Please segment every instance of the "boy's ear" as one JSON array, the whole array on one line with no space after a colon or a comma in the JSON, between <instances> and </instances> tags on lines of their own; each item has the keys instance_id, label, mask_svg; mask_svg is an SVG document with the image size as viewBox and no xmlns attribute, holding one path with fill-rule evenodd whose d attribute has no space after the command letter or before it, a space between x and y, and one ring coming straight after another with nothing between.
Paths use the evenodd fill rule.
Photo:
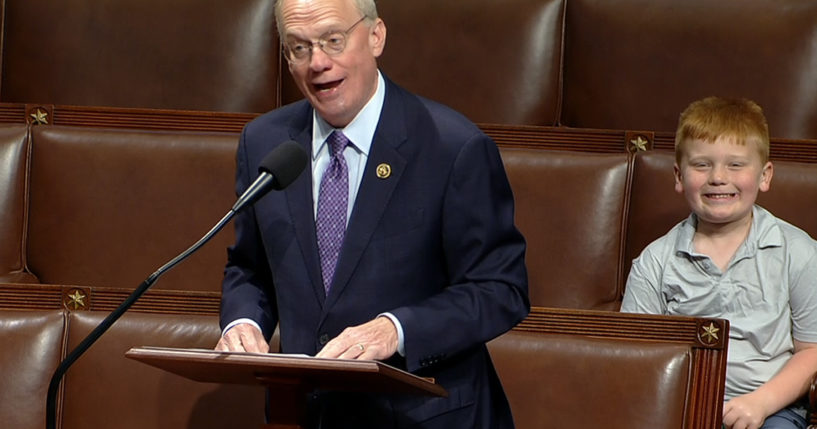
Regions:
<instances>
[{"instance_id":1,"label":"boy's ear","mask_svg":"<svg viewBox=\"0 0 817 429\"><path fill-rule=\"evenodd\" d=\"M770 189L770 184L773 174L773 165L771 161L767 161L762 170L760 179L759 190L764 193Z\"/></svg>"},{"instance_id":2,"label":"boy's ear","mask_svg":"<svg viewBox=\"0 0 817 429\"><path fill-rule=\"evenodd\" d=\"M681 176L681 170L678 164L676 163L675 162L673 170L675 182L675 191L678 193L683 193L683 182Z\"/></svg>"}]
</instances>

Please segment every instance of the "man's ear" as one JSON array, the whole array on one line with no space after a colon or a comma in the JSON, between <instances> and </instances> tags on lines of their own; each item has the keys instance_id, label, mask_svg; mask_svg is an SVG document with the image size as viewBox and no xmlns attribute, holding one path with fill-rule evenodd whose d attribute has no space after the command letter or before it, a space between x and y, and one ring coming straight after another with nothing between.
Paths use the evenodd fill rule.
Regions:
<instances>
[{"instance_id":1,"label":"man's ear","mask_svg":"<svg viewBox=\"0 0 817 429\"><path fill-rule=\"evenodd\" d=\"M370 27L369 38L369 43L374 57L379 57L382 53L385 47L386 41L386 33L387 33L385 24L383 20L379 18L377 18L374 24Z\"/></svg>"},{"instance_id":2,"label":"man's ear","mask_svg":"<svg viewBox=\"0 0 817 429\"><path fill-rule=\"evenodd\" d=\"M762 170L760 180L759 189L761 192L765 192L769 190L772 177L773 177L773 165L771 161L767 161Z\"/></svg>"}]
</instances>

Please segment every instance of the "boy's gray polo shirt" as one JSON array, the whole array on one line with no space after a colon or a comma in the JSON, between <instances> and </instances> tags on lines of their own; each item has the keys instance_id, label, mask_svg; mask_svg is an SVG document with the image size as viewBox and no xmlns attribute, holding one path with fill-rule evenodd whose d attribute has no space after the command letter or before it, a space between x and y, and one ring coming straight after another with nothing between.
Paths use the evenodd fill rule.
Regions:
<instances>
[{"instance_id":1,"label":"boy's gray polo shirt","mask_svg":"<svg viewBox=\"0 0 817 429\"><path fill-rule=\"evenodd\" d=\"M754 206L750 233L723 273L707 256L694 251L692 241L697 221L694 213L678 224L665 235L652 243L634 260L627 283L621 311L630 312L721 318L731 321L725 399L752 392L776 374L794 352L792 337L800 341L817 343L817 242L802 230L778 218L759 206Z\"/></svg>"}]
</instances>

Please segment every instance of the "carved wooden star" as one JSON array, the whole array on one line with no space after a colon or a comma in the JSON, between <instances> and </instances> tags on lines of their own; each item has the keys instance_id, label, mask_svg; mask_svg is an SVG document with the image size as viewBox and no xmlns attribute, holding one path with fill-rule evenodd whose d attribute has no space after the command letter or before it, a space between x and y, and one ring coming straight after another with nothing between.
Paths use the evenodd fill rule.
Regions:
<instances>
[{"instance_id":1,"label":"carved wooden star","mask_svg":"<svg viewBox=\"0 0 817 429\"><path fill-rule=\"evenodd\" d=\"M48 118L48 113L40 109L37 109L32 113L30 115L33 119L34 123L39 125L48 124L47 116Z\"/></svg>"},{"instance_id":2,"label":"carved wooden star","mask_svg":"<svg viewBox=\"0 0 817 429\"><path fill-rule=\"evenodd\" d=\"M645 151L647 150L646 146L648 142L649 141L645 139L640 135L635 138L636 139L631 139L630 142L637 150L641 151Z\"/></svg>"},{"instance_id":3,"label":"carved wooden star","mask_svg":"<svg viewBox=\"0 0 817 429\"><path fill-rule=\"evenodd\" d=\"M704 331L702 337L710 343L714 343L718 341L719 337L718 338L718 333L720 329L713 324L715 323L710 323L710 325L701 327Z\"/></svg>"},{"instance_id":4,"label":"carved wooden star","mask_svg":"<svg viewBox=\"0 0 817 429\"><path fill-rule=\"evenodd\" d=\"M74 310L85 307L85 303L84 301L86 297L81 291L75 290L74 292L68 295L69 300L68 305L73 307Z\"/></svg>"}]
</instances>

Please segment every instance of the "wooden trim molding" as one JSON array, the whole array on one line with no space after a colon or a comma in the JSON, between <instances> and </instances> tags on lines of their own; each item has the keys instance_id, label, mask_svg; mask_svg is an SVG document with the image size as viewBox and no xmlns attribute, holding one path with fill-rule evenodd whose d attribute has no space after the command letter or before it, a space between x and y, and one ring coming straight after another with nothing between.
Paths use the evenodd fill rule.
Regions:
<instances>
[{"instance_id":1,"label":"wooden trim molding","mask_svg":"<svg viewBox=\"0 0 817 429\"><path fill-rule=\"evenodd\" d=\"M118 307L130 294L131 290L114 288L59 285L9 283L0 285L0 309L29 310L64 309L71 312L78 311L111 311ZM183 291L156 289L147 291L128 311L147 313L198 315L219 315L220 293L200 291Z\"/></svg>"},{"instance_id":2,"label":"wooden trim molding","mask_svg":"<svg viewBox=\"0 0 817 429\"><path fill-rule=\"evenodd\" d=\"M246 123L257 117L260 113L242 113L176 110L121 108L94 106L40 105L13 103L0 103L0 123L28 124L34 126L46 126L51 125L175 131L240 133ZM674 133L645 130L623 130L574 128L558 126L544 126L480 123L478 126L501 146L510 147L606 153L634 152L640 150L674 150ZM771 146L771 159L812 163L817 163L817 140L801 140L773 138ZM43 117L48 123L42 123Z\"/></svg>"}]
</instances>

